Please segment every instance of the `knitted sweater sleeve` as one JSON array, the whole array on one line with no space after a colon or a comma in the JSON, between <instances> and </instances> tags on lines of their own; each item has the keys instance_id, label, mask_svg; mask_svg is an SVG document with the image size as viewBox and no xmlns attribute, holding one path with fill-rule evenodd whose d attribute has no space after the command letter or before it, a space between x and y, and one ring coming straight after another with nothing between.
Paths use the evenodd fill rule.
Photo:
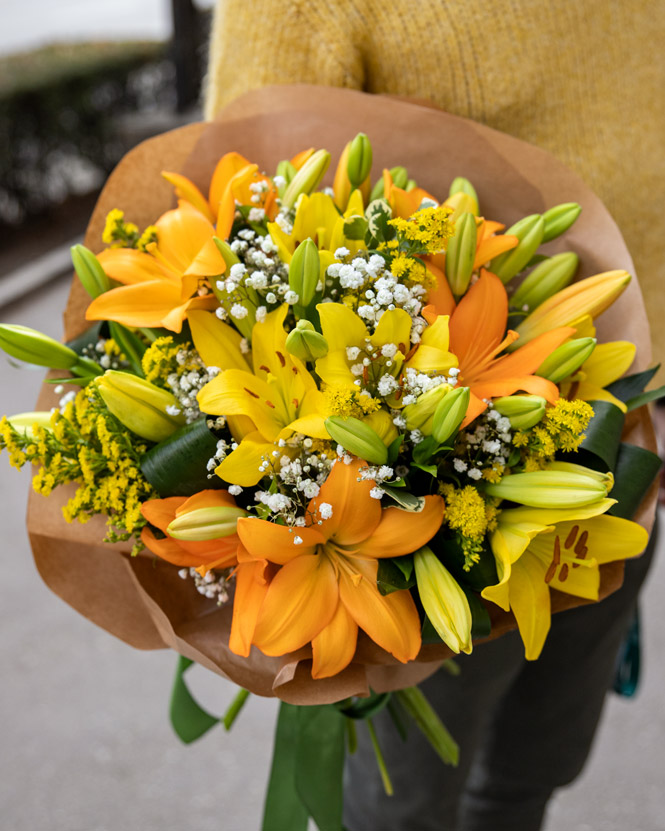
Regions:
<instances>
[{"instance_id":1,"label":"knitted sweater sleeve","mask_svg":"<svg viewBox=\"0 0 665 831\"><path fill-rule=\"evenodd\" d=\"M210 46L209 67L205 93L205 117L211 120L224 105L248 90L272 84L307 83L362 89L364 78L361 52L357 41L361 20L351 19L358 13L353 2L341 4L329 3L324 0L287 0L283 3L272 0L218 0L214 15Z\"/></svg>"}]
</instances>

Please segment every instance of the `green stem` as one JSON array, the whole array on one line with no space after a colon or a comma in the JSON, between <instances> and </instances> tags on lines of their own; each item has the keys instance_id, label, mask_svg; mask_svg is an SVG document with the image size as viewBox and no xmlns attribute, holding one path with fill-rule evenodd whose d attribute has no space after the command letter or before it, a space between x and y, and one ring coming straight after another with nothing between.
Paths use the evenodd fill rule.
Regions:
<instances>
[{"instance_id":1,"label":"green stem","mask_svg":"<svg viewBox=\"0 0 665 831\"><path fill-rule=\"evenodd\" d=\"M229 731L244 705L250 695L249 691L241 688L236 695L222 718L222 722L226 730Z\"/></svg>"},{"instance_id":2,"label":"green stem","mask_svg":"<svg viewBox=\"0 0 665 831\"><path fill-rule=\"evenodd\" d=\"M459 758L459 747L423 694L417 686L395 692L395 696L414 719L417 725L440 757L445 763L457 766Z\"/></svg>"},{"instance_id":3,"label":"green stem","mask_svg":"<svg viewBox=\"0 0 665 831\"><path fill-rule=\"evenodd\" d=\"M393 787L381 749L379 745L372 719L367 719L366 721L370 737L383 784L386 795L392 796L394 792Z\"/></svg>"},{"instance_id":4,"label":"green stem","mask_svg":"<svg viewBox=\"0 0 665 831\"><path fill-rule=\"evenodd\" d=\"M345 720L345 724L347 735L347 745L349 754L353 755L357 749L357 735L356 726L354 720L347 717Z\"/></svg>"}]
</instances>

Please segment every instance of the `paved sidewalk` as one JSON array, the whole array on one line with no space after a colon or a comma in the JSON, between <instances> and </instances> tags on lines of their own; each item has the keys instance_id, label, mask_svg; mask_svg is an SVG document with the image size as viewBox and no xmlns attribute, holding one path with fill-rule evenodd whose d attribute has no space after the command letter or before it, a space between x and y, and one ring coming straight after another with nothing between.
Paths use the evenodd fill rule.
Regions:
<instances>
[{"instance_id":1,"label":"paved sidewalk","mask_svg":"<svg viewBox=\"0 0 665 831\"><path fill-rule=\"evenodd\" d=\"M0 662L4 675L0 691L0 780L1 828L12 831L258 831L269 763L276 702L252 697L230 735L218 729L188 748L179 744L167 722L167 704L175 657L167 651L144 653L129 648L75 613L44 587L33 565L24 529L27 472L19 476L3 456L0 460L0 527L2 531L3 578L0 587ZM657 831L664 828L662 772L665 761L665 711L661 703L665 681L665 633L662 624L665 601L665 552L662 547L644 597L646 665L640 695L632 701L609 698L600 737L585 773L576 784L555 797L546 831ZM23 323L60 337L60 313L67 294L67 280L0 312L2 322ZM42 373L13 367L0 355L0 411L11 413L33 409ZM221 713L234 694L234 686L196 667L190 672L193 691L211 711Z\"/></svg>"}]
</instances>

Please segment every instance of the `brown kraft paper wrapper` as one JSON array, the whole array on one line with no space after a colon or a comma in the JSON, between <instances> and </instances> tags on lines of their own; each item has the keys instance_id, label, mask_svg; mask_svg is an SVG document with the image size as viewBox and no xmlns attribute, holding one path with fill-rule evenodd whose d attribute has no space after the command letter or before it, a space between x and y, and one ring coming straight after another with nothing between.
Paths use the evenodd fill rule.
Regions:
<instances>
[{"instance_id":1,"label":"brown kraft paper wrapper","mask_svg":"<svg viewBox=\"0 0 665 831\"><path fill-rule=\"evenodd\" d=\"M563 202L578 201L584 210L571 230L545 247L547 254L570 249L581 255L580 277L620 268L634 274L633 264L619 230L605 207L578 177L544 151L482 125L417 103L335 88L299 85L266 88L248 93L229 105L215 122L189 125L146 141L127 154L114 171L101 194L87 229L85 244L98 253L106 214L113 208L123 209L130 220L144 227L175 204L172 187L159 176L162 169L180 172L192 179L205 194L216 162L225 153L235 149L267 171L305 147L325 147L336 160L345 143L359 131L369 134L374 150L374 178L385 168L404 163L419 185L443 199L454 176L467 176L476 186L483 215L510 225L519 218ZM451 653L445 645L424 645L417 659L404 666L361 633L353 662L337 677L315 681L311 678L311 648L278 658L266 657L255 648L247 659L236 656L227 648L232 606L220 608L194 591L190 583L179 578L176 568L145 551L131 559L127 546L103 544L104 522L99 516L85 525L67 525L60 510L73 489L61 488L47 499L32 493L28 511L28 529L37 567L48 586L81 614L133 646L144 649L169 647L255 693L299 704L324 704L348 697L412 686L432 674ZM632 372L647 368L651 358L647 319L638 283L634 279L621 297L598 321L599 341L626 339L638 345ZM86 329L85 310L89 300L78 280L74 279L64 319L67 340ZM624 436L625 441L656 450L647 407L628 414ZM622 562L601 566L601 599L620 587L624 576ZM489 603L493 626L490 640L517 626L512 615ZM650 531L653 521L657 492L654 485L635 518ZM586 602L552 590L552 611L561 611ZM36 408L46 410L56 403L52 389L44 387ZM324 185L331 184L334 170L329 169Z\"/></svg>"}]
</instances>

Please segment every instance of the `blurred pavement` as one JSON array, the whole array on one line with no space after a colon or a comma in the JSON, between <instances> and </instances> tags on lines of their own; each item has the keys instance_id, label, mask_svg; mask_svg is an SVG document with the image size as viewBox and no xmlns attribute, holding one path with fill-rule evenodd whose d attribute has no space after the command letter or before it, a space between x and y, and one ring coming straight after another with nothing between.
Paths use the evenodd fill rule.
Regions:
<instances>
[{"instance_id":1,"label":"blurred pavement","mask_svg":"<svg viewBox=\"0 0 665 831\"><path fill-rule=\"evenodd\" d=\"M0 662L6 679L0 688L0 799L3 831L186 831L258 831L269 765L276 701L251 697L230 735L216 729L190 747L182 746L171 730L166 713L176 656L167 651L141 653L123 644L75 613L42 584L32 560L23 524L29 473L16 474L5 457L0 458L0 522L4 568L0 591ZM645 666L640 693L634 701L609 697L600 734L588 766L575 785L558 793L552 805L545 831L658 831L665 828L662 772L665 761L665 710L661 704L665 680L665 631L661 625L665 594L665 553L663 541L644 596ZM60 338L60 319L68 288L67 279L0 311L1 322L29 325ZM42 372L13 367L0 355L0 414L33 410ZM222 713L234 694L235 686L198 667L187 675L196 696L211 712Z\"/></svg>"}]
</instances>

